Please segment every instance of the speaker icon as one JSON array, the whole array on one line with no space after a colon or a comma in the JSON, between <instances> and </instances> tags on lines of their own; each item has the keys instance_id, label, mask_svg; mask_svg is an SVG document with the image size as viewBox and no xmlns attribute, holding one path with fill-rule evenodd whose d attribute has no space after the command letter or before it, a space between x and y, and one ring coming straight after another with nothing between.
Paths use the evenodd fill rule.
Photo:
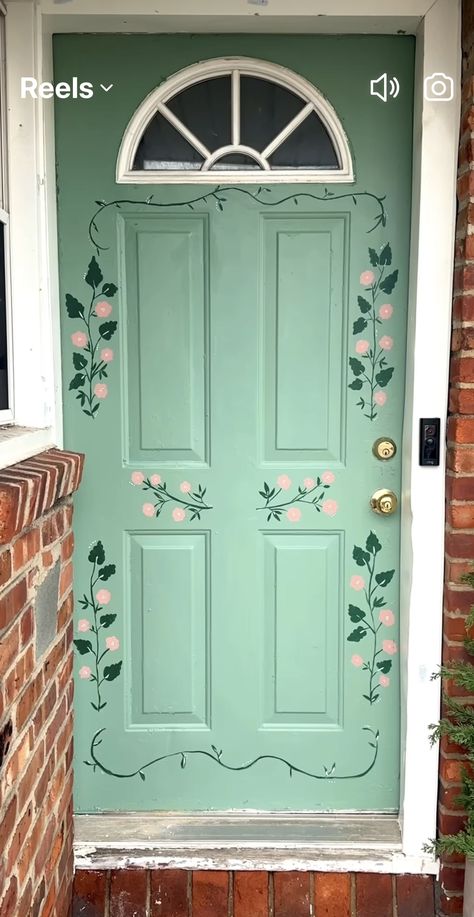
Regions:
<instances>
[{"instance_id":1,"label":"speaker icon","mask_svg":"<svg viewBox=\"0 0 474 917\"><path fill-rule=\"evenodd\" d=\"M388 73L384 73L378 78L370 81L370 94L379 98L385 102L390 98L396 98L400 91L400 85L398 79L395 77L388 77Z\"/></svg>"}]
</instances>

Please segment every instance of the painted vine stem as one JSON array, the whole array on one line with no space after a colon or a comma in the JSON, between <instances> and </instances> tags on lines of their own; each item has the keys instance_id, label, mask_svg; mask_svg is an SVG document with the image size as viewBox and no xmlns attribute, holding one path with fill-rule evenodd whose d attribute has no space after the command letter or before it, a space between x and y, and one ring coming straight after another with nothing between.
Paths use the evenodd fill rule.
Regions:
<instances>
[{"instance_id":1,"label":"painted vine stem","mask_svg":"<svg viewBox=\"0 0 474 917\"><path fill-rule=\"evenodd\" d=\"M289 491L292 486L292 481L286 473L277 477L276 486L271 487L265 481L262 489L259 493L265 503L257 507L257 511L267 511L267 523L273 520L280 522L284 513L289 521L294 522L300 521L302 514L298 504L308 504L318 512L324 511L328 516L334 516L339 508L335 500L323 500L326 493L335 479L333 472L327 471L315 479L309 477L304 479L303 484L298 486L296 493L286 499L280 499L281 495Z\"/></svg>"},{"instance_id":2,"label":"painted vine stem","mask_svg":"<svg viewBox=\"0 0 474 917\"><path fill-rule=\"evenodd\" d=\"M79 671L79 677L94 684L96 699L91 702L91 706L99 713L107 704L102 695L102 687L105 682L112 682L121 674L122 660L106 665L102 664L111 652L118 650L120 645L117 637L113 636L106 637L104 645L101 647L101 631L106 630L114 623L117 617L116 613L104 612L104 606L108 605L112 596L108 589L102 588L95 592L96 585L107 581L116 573L116 565L106 563L105 551L102 542L98 541L90 549L88 559L92 567L90 576L88 593L85 593L79 603L84 611L92 614L92 621L83 617L78 623L79 633L91 633L91 638L78 638L73 641L80 656L92 656L94 661L91 665L83 665Z\"/></svg>"},{"instance_id":3,"label":"painted vine stem","mask_svg":"<svg viewBox=\"0 0 474 917\"><path fill-rule=\"evenodd\" d=\"M134 471L131 477L132 484L140 486L143 491L151 493L154 499L153 503L147 502L142 505L143 512L146 516L159 518L166 504L175 504L171 514L174 522L182 522L187 518L185 513L189 512L190 522L201 518L201 513L213 509L211 505L205 502L206 489L200 483L194 491L190 482L183 480L179 486L180 496L169 490L167 483L162 480L160 474L154 474L147 478L141 471Z\"/></svg>"},{"instance_id":4,"label":"painted vine stem","mask_svg":"<svg viewBox=\"0 0 474 917\"><path fill-rule=\"evenodd\" d=\"M85 275L85 282L92 290L87 308L71 294L66 294L66 308L69 318L81 320L85 330L77 329L71 336L72 344L79 349L72 354L73 365L76 372L69 384L69 390L78 392L76 396L84 413L94 420L100 406L100 402L108 396L108 386L102 381L108 377L108 365L113 359L113 351L108 347L104 347L98 355L99 346L110 341L117 329L117 320L106 320L97 325L99 319L107 319L112 312L112 306L108 300L114 297L118 288L114 282L103 282L103 275L96 258L92 257Z\"/></svg>"},{"instance_id":5,"label":"painted vine stem","mask_svg":"<svg viewBox=\"0 0 474 917\"><path fill-rule=\"evenodd\" d=\"M361 393L357 404L368 419L372 421L377 417L377 408L385 404L387 395L384 391L392 379L394 368L389 366L385 355L393 346L393 338L385 334L378 340L376 327L392 317L393 306L389 302L380 306L377 313L378 300L382 294L391 295L398 281L398 269L386 274L386 269L392 264L392 252L390 244L386 243L378 254L373 248L368 248L370 263L374 270L364 270L360 276L360 281L369 297L358 296L358 305L361 315L353 322L353 334L357 336L369 328L370 340L363 338L356 342L357 357L350 357L349 362L354 378L349 385L350 389Z\"/></svg>"},{"instance_id":6,"label":"painted vine stem","mask_svg":"<svg viewBox=\"0 0 474 917\"><path fill-rule=\"evenodd\" d=\"M379 196L369 191L337 193L324 189L324 193L319 195L312 192L298 192L273 200L266 196L274 193L272 188L261 186L254 192L246 188L238 186L217 186L213 189L188 200L179 200L172 202L165 202L154 200L154 194L141 201L126 199L120 199L112 201L95 201L98 207L91 219L89 225L89 238L97 253L108 250L109 246L102 245L99 241L99 231L98 222L103 213L110 208L120 209L126 206L142 206L161 209L166 208L186 207L191 210L200 203L214 202L217 210L222 211L227 200L225 194L234 193L243 195L262 204L267 207L277 207L292 201L296 206L301 199L310 199L322 202L349 199L356 206L359 200L368 199L376 204L376 213L373 219L373 223L366 233L371 233L380 226L386 227L387 217L384 205L385 196Z\"/></svg>"},{"instance_id":7,"label":"painted vine stem","mask_svg":"<svg viewBox=\"0 0 474 917\"><path fill-rule=\"evenodd\" d=\"M109 776L120 779L129 779L139 776L144 782L146 778L145 771L163 761L174 758L178 759L183 770L186 766L189 758L195 756L205 757L226 770L236 772L249 770L261 761L271 760L280 762L288 769L290 777L296 774L308 777L317 780L347 780L365 777L373 768L377 760L379 743L379 731L367 726L361 728L370 734L369 747L373 749L370 762L362 771L345 774L338 774L334 762L330 768L323 765L323 773L315 773L296 766L284 758L276 755L261 755L250 761L240 765L231 765L222 760L223 751L211 745L211 751L195 749L179 751L158 756L132 772L120 772L106 766L99 758L97 754L97 748L102 742L102 738L105 728L96 732L91 741L90 752L91 761L85 759L84 764L93 768L94 773L97 769Z\"/></svg>"},{"instance_id":8,"label":"painted vine stem","mask_svg":"<svg viewBox=\"0 0 474 917\"><path fill-rule=\"evenodd\" d=\"M359 654L352 655L352 664L368 674L368 692L362 696L372 705L380 698L379 688L387 688L390 683L389 674L392 667L392 657L397 651L397 644L391 639L381 639L380 633L384 628L394 626L395 620L393 612L389 609L381 590L389 585L395 573L394 569L377 572L377 562L382 546L372 530L366 540L365 548L355 545L353 549L353 558L358 566L363 567L367 570L368 582L361 575L353 575L350 584L352 589L363 594L365 599L365 608L349 603L348 613L351 622L357 625L348 636L347 640L352 643L359 643L368 637L372 638L366 660Z\"/></svg>"}]
</instances>

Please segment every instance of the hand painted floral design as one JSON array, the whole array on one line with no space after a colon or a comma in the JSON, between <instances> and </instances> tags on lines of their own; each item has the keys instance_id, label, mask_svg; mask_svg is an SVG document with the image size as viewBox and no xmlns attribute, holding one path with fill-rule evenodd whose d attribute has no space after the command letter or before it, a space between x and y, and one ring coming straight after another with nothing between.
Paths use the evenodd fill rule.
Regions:
<instances>
[{"instance_id":1,"label":"hand painted floral design","mask_svg":"<svg viewBox=\"0 0 474 917\"><path fill-rule=\"evenodd\" d=\"M73 641L77 651L81 656L93 656L94 662L90 665L84 665L79 670L79 678L94 683L95 700L91 701L91 706L98 712L108 704L102 697L102 687L105 682L112 682L121 674L122 660L104 665L104 661L110 653L114 653L120 648L120 641L116 635L107 636L102 646L101 643L101 631L106 630L115 622L117 615L109 612L104 613L104 606L108 606L112 599L110 590L102 587L96 590L98 584L109 580L116 573L116 565L106 563L105 551L101 541L97 541L90 549L88 559L92 567L89 583L89 589L78 602L82 608L92 618L81 618L77 626L78 632L91 634L90 639L78 638Z\"/></svg>"},{"instance_id":2,"label":"hand painted floral design","mask_svg":"<svg viewBox=\"0 0 474 917\"><path fill-rule=\"evenodd\" d=\"M178 487L180 496L170 490L159 474L154 474L147 478L141 471L134 471L131 476L131 483L145 491L153 494L154 502L145 502L142 507L143 514L150 518L160 516L166 504L172 504L171 516L175 523L180 523L188 519L189 512L189 521L200 520L202 511L212 510L212 506L205 502L206 489L199 484L195 490L190 482L182 481Z\"/></svg>"},{"instance_id":3,"label":"hand painted floral design","mask_svg":"<svg viewBox=\"0 0 474 917\"><path fill-rule=\"evenodd\" d=\"M308 477L303 480L303 484L299 485L294 495L282 500L280 496L283 492L287 493L294 486L291 478L286 474L282 474L277 477L276 486L271 487L265 481L262 489L259 494L265 502L256 508L258 510L268 511L267 522L274 520L278 522L284 517L293 523L299 522L303 516L299 504L309 504L318 512L323 512L329 516L334 516L338 510L338 503L332 499L324 500L325 494L335 480L335 475L330 471L326 471L315 479Z\"/></svg>"},{"instance_id":4,"label":"hand painted floral design","mask_svg":"<svg viewBox=\"0 0 474 917\"><path fill-rule=\"evenodd\" d=\"M392 337L386 333L377 340L377 327L390 319L393 314L393 305L387 302L377 306L381 295L391 295L398 281L398 269L386 274L386 269L392 264L392 252L390 244L386 243L378 254L374 248L369 248L369 260L374 270L364 270L360 276L360 284L364 287L368 297L358 295L358 304L361 314L353 324L353 334L358 335L369 329L371 339L361 338L356 341L355 346L356 357L350 357L349 362L354 379L349 385L350 389L361 392L358 404L366 417L372 421L377 417L377 409L386 404L387 396L383 389L390 383L394 370L388 363L385 354L392 349L394 342Z\"/></svg>"},{"instance_id":5,"label":"hand painted floral design","mask_svg":"<svg viewBox=\"0 0 474 917\"><path fill-rule=\"evenodd\" d=\"M103 400L108 397L108 386L103 380L108 376L108 366L113 360L113 350L107 347L98 348L105 342L110 341L117 328L117 320L108 320L113 310L109 300L115 296L118 288L114 283L103 282L103 276L96 258L92 257L84 280L92 290L87 308L71 294L66 294L66 308L69 318L78 320L85 326L85 330L78 329L72 333L71 340L75 348L83 352L75 351L72 356L75 373L69 384L69 391L77 391L77 398L84 413L89 417L94 419Z\"/></svg>"},{"instance_id":6,"label":"hand painted floral design","mask_svg":"<svg viewBox=\"0 0 474 917\"><path fill-rule=\"evenodd\" d=\"M381 590L389 585L394 575L394 570L376 572L378 556L383 548L374 532L370 532L364 548L354 545L353 558L358 566L367 568L366 579L359 575L352 575L350 582L351 588L357 592L363 592L365 599L365 609L350 603L348 611L351 622L357 625L346 638L350 643L358 643L371 636L370 649L366 656L354 654L351 661L354 666L368 673L368 693L362 695L372 706L379 698L378 687L389 687L390 681L388 675L392 667L392 657L397 653L397 644L391 639L384 639L386 632L385 628L392 627L396 621L392 610L386 608L386 602Z\"/></svg>"}]
</instances>

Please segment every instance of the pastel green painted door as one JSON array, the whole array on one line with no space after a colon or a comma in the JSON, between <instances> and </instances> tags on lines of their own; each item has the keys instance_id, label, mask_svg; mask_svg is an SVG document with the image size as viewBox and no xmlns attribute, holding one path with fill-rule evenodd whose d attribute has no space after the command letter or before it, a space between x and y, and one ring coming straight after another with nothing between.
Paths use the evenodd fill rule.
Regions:
<instances>
[{"instance_id":1,"label":"pastel green painted door","mask_svg":"<svg viewBox=\"0 0 474 917\"><path fill-rule=\"evenodd\" d=\"M110 94L56 103L65 426L67 447L86 452L85 479L76 504L76 803L78 810L397 810L399 794L399 513L385 518L371 511L369 497L382 486L400 493L400 449L391 461L378 461L371 449L381 435L400 443L403 415L409 239L413 41L406 37L62 35L55 38L55 78L115 83ZM355 183L271 185L206 185L116 185L114 178L117 153L126 125L143 98L169 75L194 62L228 55L268 59L305 76L331 101L349 137L356 175ZM398 76L403 90L387 104L369 97L368 81L385 71Z\"/></svg>"}]
</instances>

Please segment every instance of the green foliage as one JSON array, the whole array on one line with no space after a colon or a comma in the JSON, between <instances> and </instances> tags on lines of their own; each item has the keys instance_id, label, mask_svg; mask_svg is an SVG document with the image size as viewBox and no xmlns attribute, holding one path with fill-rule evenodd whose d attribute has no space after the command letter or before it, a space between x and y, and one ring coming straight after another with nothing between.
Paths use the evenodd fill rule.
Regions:
<instances>
[{"instance_id":1,"label":"green foliage","mask_svg":"<svg viewBox=\"0 0 474 917\"><path fill-rule=\"evenodd\" d=\"M467 767L463 768L462 777L462 788L456 802L467 815L465 827L457 834L440 836L437 840L426 846L425 850L442 854L460 854L474 860L474 779L471 775L474 771L474 707L460 699L456 699L443 692L444 717L436 724L432 724L430 737L432 744L444 736L464 749ZM453 661L446 664L433 677L440 677L445 681L453 682L457 687L464 689L469 695L474 695L474 664L470 661ZM474 641L469 635L469 630L474 624L474 605L466 621L467 634L464 644L468 654L474 657ZM474 588L474 572L470 572L462 577L463 582Z\"/></svg>"}]
</instances>

